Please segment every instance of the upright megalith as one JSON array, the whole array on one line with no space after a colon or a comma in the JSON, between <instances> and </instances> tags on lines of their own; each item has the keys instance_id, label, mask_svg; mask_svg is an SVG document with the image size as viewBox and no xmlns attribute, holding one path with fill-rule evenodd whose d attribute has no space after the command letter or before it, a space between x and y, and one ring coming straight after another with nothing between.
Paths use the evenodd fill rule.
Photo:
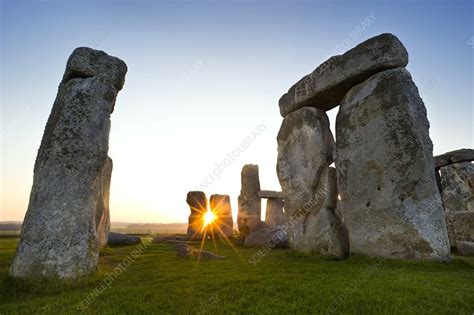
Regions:
<instances>
[{"instance_id":1,"label":"upright megalith","mask_svg":"<svg viewBox=\"0 0 474 315\"><path fill-rule=\"evenodd\" d=\"M110 115L113 111L117 94L123 85L127 68L124 62L103 52L84 47L76 49L69 58L63 78L59 86L58 93L45 129L34 167L34 175L29 204L22 228L21 239L11 269L11 275L15 277L51 277L68 278L91 273L96 270L98 261L98 244L96 226L96 215L100 196L101 174L107 159L110 124Z\"/></svg>"},{"instance_id":2,"label":"upright megalith","mask_svg":"<svg viewBox=\"0 0 474 315\"><path fill-rule=\"evenodd\" d=\"M230 197L227 195L222 195L216 194L211 196L209 201L211 210L215 213L216 219L214 225L214 233L216 236L228 238L233 236L233 224L232 211L230 201Z\"/></svg>"},{"instance_id":3,"label":"upright megalith","mask_svg":"<svg viewBox=\"0 0 474 315\"><path fill-rule=\"evenodd\" d=\"M187 195L186 201L189 206L191 212L188 221L187 235L188 239L193 240L198 240L202 239L205 235L203 215L204 216L208 209L207 198L204 192L200 191L190 191Z\"/></svg>"},{"instance_id":4,"label":"upright megalith","mask_svg":"<svg viewBox=\"0 0 474 315\"><path fill-rule=\"evenodd\" d=\"M319 182L320 187L316 193L316 196L310 204L311 209L305 219L304 225L305 229L304 234L304 241L302 251L318 253L322 255L342 259L347 258L349 254L349 242L347 230L344 224L338 214L336 214L337 196L337 185L336 172L335 168L331 167L322 172Z\"/></svg>"},{"instance_id":5,"label":"upright megalith","mask_svg":"<svg viewBox=\"0 0 474 315\"><path fill-rule=\"evenodd\" d=\"M386 33L371 38L343 54L331 57L320 65L310 74L304 77L290 88L288 92L282 96L279 102L280 112L283 117L296 110L305 106L315 107L324 110L328 110L337 106L345 95L353 86L362 82L374 74L384 70L400 67L405 67L408 62L408 54L404 46L396 36Z\"/></svg>"},{"instance_id":6,"label":"upright megalith","mask_svg":"<svg viewBox=\"0 0 474 315\"><path fill-rule=\"evenodd\" d=\"M439 157L435 157L435 164L439 167L441 192L443 203L449 239L451 247L455 247L458 242L467 241L474 242L474 164L468 161L472 159L474 150L463 149L461 150L450 152Z\"/></svg>"},{"instance_id":7,"label":"upright megalith","mask_svg":"<svg viewBox=\"0 0 474 315\"><path fill-rule=\"evenodd\" d=\"M324 111L308 107L304 107L291 113L284 118L277 138L278 146L277 172L278 178L282 188L282 192L285 197L285 209L289 216L300 209L315 196L315 191L318 187L320 178L323 171L328 168L333 161L333 157L334 141L329 126L329 121L327 116ZM290 236L290 244L292 239Z\"/></svg>"},{"instance_id":8,"label":"upright megalith","mask_svg":"<svg viewBox=\"0 0 474 315\"><path fill-rule=\"evenodd\" d=\"M97 235L97 239L99 248L101 248L107 245L110 228L110 221L109 202L111 179L112 171L113 167L113 163L111 157L107 157L103 167L100 172L99 178L98 195L97 207L96 212L95 219Z\"/></svg>"},{"instance_id":9,"label":"upright megalith","mask_svg":"<svg viewBox=\"0 0 474 315\"><path fill-rule=\"evenodd\" d=\"M417 258L443 260L449 258L449 246L442 204L435 179L431 140L429 136L429 125L425 107L421 99L408 71L402 67L377 73L350 90L341 102L336 122L336 157L337 179L340 198L337 207L343 218L349 233L351 253L390 258Z\"/></svg>"},{"instance_id":10,"label":"upright megalith","mask_svg":"<svg viewBox=\"0 0 474 315\"><path fill-rule=\"evenodd\" d=\"M470 162L462 162L440 167L441 188L441 192L444 208L447 211L474 211L474 164Z\"/></svg>"},{"instance_id":11,"label":"upright megalith","mask_svg":"<svg viewBox=\"0 0 474 315\"><path fill-rule=\"evenodd\" d=\"M242 168L241 175L241 191L238 200L238 215L237 220L238 228L240 232L242 241L244 241L247 235L265 226L265 225L261 220L261 201L258 195L260 189L259 172L258 165L247 164Z\"/></svg>"},{"instance_id":12,"label":"upright megalith","mask_svg":"<svg viewBox=\"0 0 474 315\"><path fill-rule=\"evenodd\" d=\"M284 203L283 199L279 198L268 198L267 200L265 216L265 222L269 227L273 227L275 226L284 224L286 220L285 221L285 216L283 208L284 208Z\"/></svg>"},{"instance_id":13,"label":"upright megalith","mask_svg":"<svg viewBox=\"0 0 474 315\"><path fill-rule=\"evenodd\" d=\"M408 53L398 38L391 34L381 34L362 43L342 55L330 58L291 87L279 100L280 113L284 118L278 137L278 175L285 199L285 211L289 227L289 240L291 248L302 251L343 253L350 247L350 252L380 257L395 258L449 259L449 245L440 194L442 184L437 170L448 164L471 161L474 155L472 150L465 149L451 152L436 159L436 172L434 164L426 110L408 71L404 69L408 62ZM334 184L334 170L329 167L332 161L332 138L324 112L340 105L337 118L335 163L337 170L337 188ZM466 178L462 189L467 190L474 181ZM333 192L338 191L340 201L336 200ZM330 237L339 242L325 242ZM324 227L339 226L331 231ZM436 175L439 180L439 191L436 185Z\"/></svg>"},{"instance_id":14,"label":"upright megalith","mask_svg":"<svg viewBox=\"0 0 474 315\"><path fill-rule=\"evenodd\" d=\"M307 253L317 253L342 258L347 255L347 241L342 224L334 213L336 196L337 193L334 172L329 166L333 161L334 140L330 130L328 117L324 111L310 107L304 107L287 115L284 119L277 138L278 147L277 173L285 198L284 203L290 247L295 250Z\"/></svg>"},{"instance_id":15,"label":"upright megalith","mask_svg":"<svg viewBox=\"0 0 474 315\"><path fill-rule=\"evenodd\" d=\"M446 211L445 214L448 233L449 238L451 247L455 247L458 241L469 241L474 242L474 212L470 211Z\"/></svg>"}]
</instances>

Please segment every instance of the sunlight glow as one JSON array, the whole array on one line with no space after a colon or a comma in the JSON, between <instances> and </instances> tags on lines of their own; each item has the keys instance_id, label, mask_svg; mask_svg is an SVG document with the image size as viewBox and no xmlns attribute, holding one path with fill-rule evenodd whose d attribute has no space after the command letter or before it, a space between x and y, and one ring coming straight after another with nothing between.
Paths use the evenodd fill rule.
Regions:
<instances>
[{"instance_id":1,"label":"sunlight glow","mask_svg":"<svg viewBox=\"0 0 474 315\"><path fill-rule=\"evenodd\" d=\"M204 227L205 227L211 224L216 220L217 216L212 211L208 211L203 215Z\"/></svg>"}]
</instances>

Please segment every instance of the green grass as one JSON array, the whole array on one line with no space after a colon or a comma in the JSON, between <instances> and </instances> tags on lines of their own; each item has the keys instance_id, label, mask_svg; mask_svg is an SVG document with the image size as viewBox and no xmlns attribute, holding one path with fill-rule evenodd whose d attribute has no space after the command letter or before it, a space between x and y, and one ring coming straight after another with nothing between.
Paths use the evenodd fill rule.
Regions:
<instances>
[{"instance_id":1,"label":"green grass","mask_svg":"<svg viewBox=\"0 0 474 315\"><path fill-rule=\"evenodd\" d=\"M200 261L178 258L171 244L150 244L129 267L82 312L96 314L172 313L176 314L269 313L287 314L291 313L376 314L474 314L474 259L455 257L451 263L416 262L371 259L364 257L353 257L344 261L333 261L322 258L299 255L289 250L272 250L255 265L248 262L258 249L237 247L238 254L228 244L218 243L215 249L212 241L206 245L206 249L228 257L224 260ZM18 238L0 238L0 314L19 313L25 314L40 313L64 314L78 312L78 306L93 290L104 282L108 274L134 250L135 246L109 248L102 250L98 275L82 278L74 282L18 281L7 276Z\"/></svg>"}]
</instances>

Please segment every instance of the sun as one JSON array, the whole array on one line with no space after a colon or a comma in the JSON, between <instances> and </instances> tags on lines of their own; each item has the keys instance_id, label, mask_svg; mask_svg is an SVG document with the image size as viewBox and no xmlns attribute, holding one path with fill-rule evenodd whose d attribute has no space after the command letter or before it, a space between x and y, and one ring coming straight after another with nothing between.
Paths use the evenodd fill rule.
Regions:
<instances>
[{"instance_id":1,"label":"sun","mask_svg":"<svg viewBox=\"0 0 474 315\"><path fill-rule=\"evenodd\" d=\"M216 219L217 217L212 211L208 211L203 215L204 227L205 227L212 224Z\"/></svg>"}]
</instances>

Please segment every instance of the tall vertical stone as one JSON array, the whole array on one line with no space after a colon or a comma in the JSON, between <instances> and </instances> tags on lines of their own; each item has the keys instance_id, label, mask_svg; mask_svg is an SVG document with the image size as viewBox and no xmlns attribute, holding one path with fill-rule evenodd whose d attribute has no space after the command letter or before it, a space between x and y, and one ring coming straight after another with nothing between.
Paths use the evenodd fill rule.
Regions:
<instances>
[{"instance_id":1,"label":"tall vertical stone","mask_svg":"<svg viewBox=\"0 0 474 315\"><path fill-rule=\"evenodd\" d=\"M190 191L187 195L186 201L189 206L191 211L188 222L187 235L188 239L193 240L201 240L204 236L205 233L203 224L204 224L203 216L208 210L207 198L204 192L200 191Z\"/></svg>"},{"instance_id":2,"label":"tall vertical stone","mask_svg":"<svg viewBox=\"0 0 474 315\"><path fill-rule=\"evenodd\" d=\"M335 212L337 201L337 185L336 172L335 168L331 167L323 170L319 182L320 189L316 192L316 196L311 203L311 210L305 218L304 226L305 226L303 247L300 250L304 252L311 252L318 253L322 255L342 259L347 258L349 254L349 242L347 230L341 219Z\"/></svg>"},{"instance_id":3,"label":"tall vertical stone","mask_svg":"<svg viewBox=\"0 0 474 315\"><path fill-rule=\"evenodd\" d=\"M338 187L341 199L338 203L338 210L342 215L349 234L351 253L388 258L414 258L444 260L449 258L449 245L441 200L435 180L432 150L432 143L429 136L429 123L427 119L426 110L408 71L402 67L375 74L362 83L352 88L342 100L336 123L336 162Z\"/></svg>"},{"instance_id":4,"label":"tall vertical stone","mask_svg":"<svg viewBox=\"0 0 474 315\"><path fill-rule=\"evenodd\" d=\"M215 235L227 238L232 237L233 233L233 224L232 211L230 201L230 197L227 195L220 195L216 194L210 196L210 205L211 209L217 216L215 224Z\"/></svg>"},{"instance_id":5,"label":"tall vertical stone","mask_svg":"<svg viewBox=\"0 0 474 315\"><path fill-rule=\"evenodd\" d=\"M445 214L448 233L450 243L451 247L456 247L457 242L462 241L467 241L474 242L474 212L470 211L446 211Z\"/></svg>"},{"instance_id":6,"label":"tall vertical stone","mask_svg":"<svg viewBox=\"0 0 474 315\"><path fill-rule=\"evenodd\" d=\"M110 219L109 202L110 192L111 178L113 166L113 163L111 158L108 156L104 165L101 170L99 178L98 194L98 198L95 221L96 224L97 238L99 249L107 245L108 237L110 229Z\"/></svg>"},{"instance_id":7,"label":"tall vertical stone","mask_svg":"<svg viewBox=\"0 0 474 315\"><path fill-rule=\"evenodd\" d=\"M444 166L440 168L441 177L442 197L444 207L446 211L474 211L474 164L469 162L464 162L460 163L455 163L450 165Z\"/></svg>"},{"instance_id":8,"label":"tall vertical stone","mask_svg":"<svg viewBox=\"0 0 474 315\"><path fill-rule=\"evenodd\" d=\"M45 129L34 167L33 183L27 212L23 223L21 237L11 269L11 275L15 277L52 277L67 278L91 273L96 270L98 261L98 246L95 216L98 208L101 172L107 159L110 124L110 115L113 111L117 94L123 86L127 68L124 62L103 52L87 48L77 48L69 58L63 78L59 86L58 93Z\"/></svg>"},{"instance_id":9,"label":"tall vertical stone","mask_svg":"<svg viewBox=\"0 0 474 315\"><path fill-rule=\"evenodd\" d=\"M260 188L259 174L258 165L247 164L242 168L241 175L241 190L240 195L238 198L238 213L237 222L242 241L244 241L247 235L263 227L261 220L261 201L258 195Z\"/></svg>"},{"instance_id":10,"label":"tall vertical stone","mask_svg":"<svg viewBox=\"0 0 474 315\"><path fill-rule=\"evenodd\" d=\"M265 216L265 222L267 226L272 227L286 223L285 222L285 215L283 210L284 206L284 204L283 199L279 198L268 198L267 200Z\"/></svg>"},{"instance_id":11,"label":"tall vertical stone","mask_svg":"<svg viewBox=\"0 0 474 315\"><path fill-rule=\"evenodd\" d=\"M329 166L333 161L334 141L330 130L328 117L324 111L310 107L304 107L288 114L284 119L277 138L278 147L277 173L285 198L284 203L290 247L295 250L307 253L315 253L342 258L347 257L347 237L343 234L344 230L334 212L336 196L335 181L334 173Z\"/></svg>"}]
</instances>

